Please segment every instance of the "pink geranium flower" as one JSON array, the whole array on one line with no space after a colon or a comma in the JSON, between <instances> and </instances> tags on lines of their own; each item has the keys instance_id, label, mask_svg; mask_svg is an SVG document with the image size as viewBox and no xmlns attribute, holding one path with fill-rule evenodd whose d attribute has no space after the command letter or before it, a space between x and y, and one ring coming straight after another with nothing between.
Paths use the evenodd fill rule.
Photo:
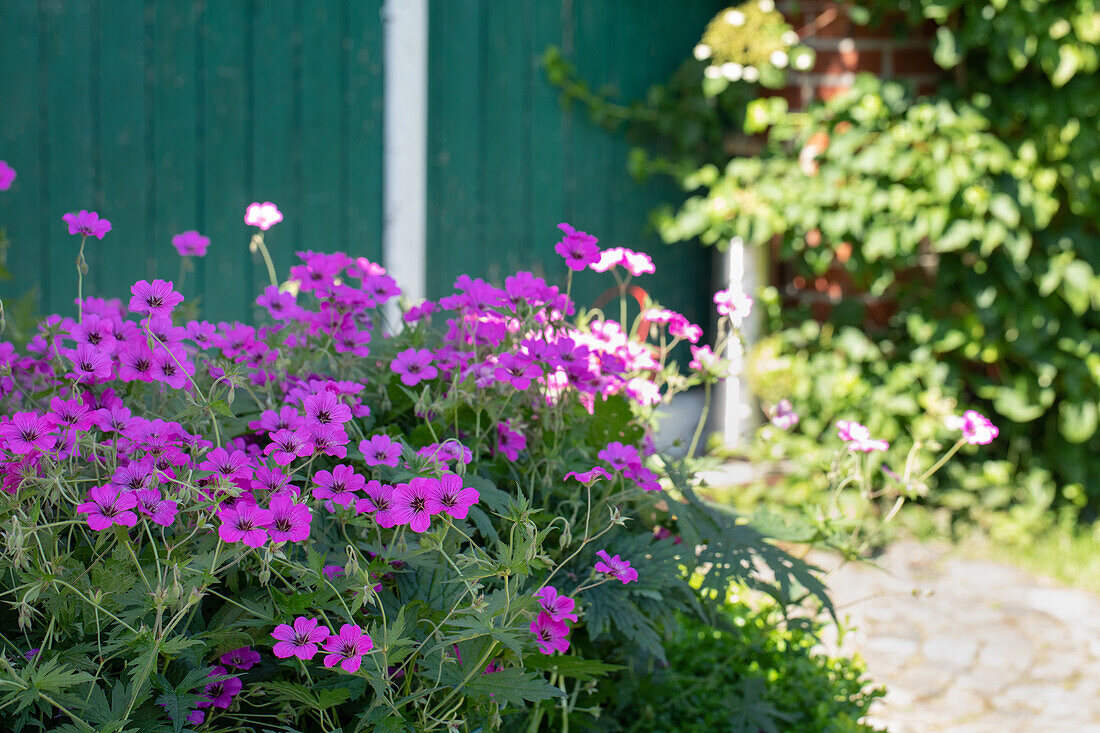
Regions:
<instances>
[{"instance_id":1,"label":"pink geranium flower","mask_svg":"<svg viewBox=\"0 0 1100 733\"><path fill-rule=\"evenodd\" d=\"M140 513L148 517L154 522L163 526L169 526L174 522L178 509L177 501L167 499L163 499L161 493L158 489L142 488L134 492L137 502L137 508Z\"/></svg>"},{"instance_id":2,"label":"pink geranium flower","mask_svg":"<svg viewBox=\"0 0 1100 733\"><path fill-rule=\"evenodd\" d=\"M87 343L77 344L76 350L68 350L63 353L73 364L73 371L66 375L81 382L92 384L99 382L110 381L112 374L112 362L109 354Z\"/></svg>"},{"instance_id":3,"label":"pink geranium flower","mask_svg":"<svg viewBox=\"0 0 1100 733\"><path fill-rule=\"evenodd\" d=\"M438 374L438 370L432 364L434 356L430 350L424 349L414 349L410 348L398 353L391 363L391 370L400 376L401 382L407 386L414 386L423 381L435 378Z\"/></svg>"},{"instance_id":4,"label":"pink geranium flower","mask_svg":"<svg viewBox=\"0 0 1100 733\"><path fill-rule=\"evenodd\" d=\"M564 234L563 238L555 246L555 251L566 260L567 267L575 271L582 271L590 265L598 262L600 258L600 251L597 238L586 233L575 229L567 223L561 223L557 226Z\"/></svg>"},{"instance_id":5,"label":"pink geranium flower","mask_svg":"<svg viewBox=\"0 0 1100 733\"><path fill-rule=\"evenodd\" d=\"M600 479L611 479L611 474L601 467L593 467L587 471L581 472L571 471L565 475L565 479L572 478L583 484L589 484Z\"/></svg>"},{"instance_id":6,"label":"pink geranium flower","mask_svg":"<svg viewBox=\"0 0 1100 733\"><path fill-rule=\"evenodd\" d=\"M226 679L208 683L204 690L204 698L195 704L199 707L207 707L228 708L232 702L233 697L241 691L243 684L238 677L227 677ZM210 671L209 676L223 676L229 674L223 666L216 666Z\"/></svg>"},{"instance_id":7,"label":"pink geranium flower","mask_svg":"<svg viewBox=\"0 0 1100 733\"><path fill-rule=\"evenodd\" d=\"M596 553L602 559L596 562L594 567L597 572L605 573L619 580L625 584L638 580L638 574L636 569L632 568L630 562L622 559L618 554L610 557L605 550L601 550Z\"/></svg>"},{"instance_id":8,"label":"pink geranium flower","mask_svg":"<svg viewBox=\"0 0 1100 733\"><path fill-rule=\"evenodd\" d=\"M428 530L432 513L428 507L431 501L439 499L440 485L436 479L418 477L412 479L408 484L402 483L395 486L392 497L393 508L391 514L397 524L409 526L414 532L421 533Z\"/></svg>"},{"instance_id":9,"label":"pink geranium flower","mask_svg":"<svg viewBox=\"0 0 1100 733\"><path fill-rule=\"evenodd\" d=\"M385 435L375 435L359 443L359 450L363 454L365 465L372 466L384 465L391 467L395 467L400 459L402 451L401 445Z\"/></svg>"},{"instance_id":10,"label":"pink geranium flower","mask_svg":"<svg viewBox=\"0 0 1100 733\"><path fill-rule=\"evenodd\" d=\"M222 654L218 660L227 667L231 667L241 670L247 670L261 661L261 657L259 653L249 647L244 647Z\"/></svg>"},{"instance_id":11,"label":"pink geranium flower","mask_svg":"<svg viewBox=\"0 0 1100 733\"><path fill-rule=\"evenodd\" d=\"M338 396L333 392L326 390L318 394L311 395L305 398L303 405L307 421L312 424L326 425L341 424L348 422L352 417L350 407L339 400Z\"/></svg>"},{"instance_id":12,"label":"pink geranium flower","mask_svg":"<svg viewBox=\"0 0 1100 733\"><path fill-rule=\"evenodd\" d=\"M355 509L358 514L373 512L375 521L380 528L389 528L394 526L398 523L393 511L394 506L393 497L394 487L375 480L366 483L365 491L368 497L357 500Z\"/></svg>"},{"instance_id":13,"label":"pink geranium flower","mask_svg":"<svg viewBox=\"0 0 1100 733\"><path fill-rule=\"evenodd\" d=\"M273 543L286 541L299 542L306 540L309 536L312 511L307 505L298 503L294 499L293 493L289 491L283 491L273 496L268 505L273 517L271 524L268 530Z\"/></svg>"},{"instance_id":14,"label":"pink geranium flower","mask_svg":"<svg viewBox=\"0 0 1100 733\"><path fill-rule=\"evenodd\" d=\"M105 219L101 219L97 213L93 211L82 210L77 213L67 213L63 215L63 219L68 225L69 235L93 236L100 240L111 230L111 223Z\"/></svg>"},{"instance_id":15,"label":"pink geranium flower","mask_svg":"<svg viewBox=\"0 0 1100 733\"><path fill-rule=\"evenodd\" d=\"M22 455L37 451L47 451L54 447L56 440L56 427L52 418L48 416L41 416L34 412L17 412L14 416L0 424L0 436L3 440L3 446L13 453Z\"/></svg>"},{"instance_id":16,"label":"pink geranium flower","mask_svg":"<svg viewBox=\"0 0 1100 733\"><path fill-rule=\"evenodd\" d=\"M273 522L274 516L272 512L261 508L254 504L240 502L235 506L218 512L217 516L222 522L218 529L219 537L226 542L242 542L249 547L257 548L263 545L268 539L267 527Z\"/></svg>"},{"instance_id":17,"label":"pink geranium flower","mask_svg":"<svg viewBox=\"0 0 1100 733\"><path fill-rule=\"evenodd\" d=\"M499 382L508 383L518 390L526 390L530 385L532 381L542 375L542 369L528 357L521 354L505 353L498 358L494 376Z\"/></svg>"},{"instance_id":18,"label":"pink geranium flower","mask_svg":"<svg viewBox=\"0 0 1100 733\"><path fill-rule=\"evenodd\" d=\"M10 166L6 161L0 160L0 191L4 191L9 190L17 176L15 169Z\"/></svg>"},{"instance_id":19,"label":"pink geranium flower","mask_svg":"<svg viewBox=\"0 0 1100 733\"><path fill-rule=\"evenodd\" d=\"M540 652L547 655L552 655L555 651L566 652L570 646L567 638L570 628L563 622L554 620L550 615L544 611L539 613L537 617L530 625L530 630L535 636Z\"/></svg>"},{"instance_id":20,"label":"pink geranium flower","mask_svg":"<svg viewBox=\"0 0 1100 733\"><path fill-rule=\"evenodd\" d=\"M312 492L315 498L329 500L338 505L344 507L351 506L359 497L357 493L365 487L365 480L363 476L356 474L351 466L341 464L334 467L331 472L326 470L318 471L313 478L316 485Z\"/></svg>"},{"instance_id":21,"label":"pink geranium flower","mask_svg":"<svg viewBox=\"0 0 1100 733\"><path fill-rule=\"evenodd\" d=\"M571 597L559 594L555 588L547 586L542 588L533 595L540 599L540 604L544 611L549 614L554 621L562 622L569 620L575 623L579 620L575 610L575 600Z\"/></svg>"},{"instance_id":22,"label":"pink geranium flower","mask_svg":"<svg viewBox=\"0 0 1100 733\"><path fill-rule=\"evenodd\" d=\"M279 222L283 221L283 215L274 203L268 202L261 203L255 202L247 207L244 219L247 226L255 226L264 231L266 231Z\"/></svg>"},{"instance_id":23,"label":"pink geranium flower","mask_svg":"<svg viewBox=\"0 0 1100 733\"><path fill-rule=\"evenodd\" d=\"M795 412L791 403L788 399L782 398L773 408L769 417L771 423L776 427L782 430L789 430L799 423L799 415Z\"/></svg>"},{"instance_id":24,"label":"pink geranium flower","mask_svg":"<svg viewBox=\"0 0 1100 733\"><path fill-rule=\"evenodd\" d=\"M429 514L434 515L444 512L457 519L465 519L469 513L469 508L479 500L480 495L477 489L470 487L465 487L462 477L449 473L443 475L439 480L439 493L428 500L427 507Z\"/></svg>"},{"instance_id":25,"label":"pink geranium flower","mask_svg":"<svg viewBox=\"0 0 1100 733\"><path fill-rule=\"evenodd\" d=\"M312 454L314 448L309 429L303 426L295 430L287 429L278 430L270 436L271 441L263 450L264 455L270 455L276 464L283 466L289 465L297 458L305 457Z\"/></svg>"},{"instance_id":26,"label":"pink geranium flower","mask_svg":"<svg viewBox=\"0 0 1100 733\"><path fill-rule=\"evenodd\" d=\"M523 433L512 429L510 423L507 421L497 425L498 439L497 450L512 461L517 460L520 452L525 449L527 444L526 437Z\"/></svg>"},{"instance_id":27,"label":"pink geranium flower","mask_svg":"<svg viewBox=\"0 0 1100 733\"><path fill-rule=\"evenodd\" d=\"M151 283L145 280L138 281L131 288L132 296L128 306L130 311L137 313L143 313L153 316L170 316L173 308L184 300L184 296L173 290L173 282L156 279Z\"/></svg>"},{"instance_id":28,"label":"pink geranium flower","mask_svg":"<svg viewBox=\"0 0 1100 733\"><path fill-rule=\"evenodd\" d=\"M343 624L339 633L329 636L324 645L325 651L329 652L324 659L324 667L332 667L339 663L342 669L347 672L353 673L359 670L363 655L370 652L373 648L373 640L358 625Z\"/></svg>"},{"instance_id":29,"label":"pink geranium flower","mask_svg":"<svg viewBox=\"0 0 1100 733\"><path fill-rule=\"evenodd\" d=\"M988 418L974 410L968 410L961 416L948 416L945 420L948 429L959 430L963 433L963 439L970 445L983 445L991 443L999 434L999 430Z\"/></svg>"},{"instance_id":30,"label":"pink geranium flower","mask_svg":"<svg viewBox=\"0 0 1100 733\"><path fill-rule=\"evenodd\" d=\"M272 649L273 654L279 658L288 658L293 656L303 660L311 660L318 651L318 645L324 642L332 634L328 628L320 625L317 619L300 616L294 620L293 625L281 624L275 628L271 635L277 640Z\"/></svg>"},{"instance_id":31,"label":"pink geranium flower","mask_svg":"<svg viewBox=\"0 0 1100 733\"><path fill-rule=\"evenodd\" d=\"M840 438L846 442L850 450L862 452L883 451L889 449L889 443L884 440L870 438L870 430L861 424L852 421L838 420L836 425Z\"/></svg>"},{"instance_id":32,"label":"pink geranium flower","mask_svg":"<svg viewBox=\"0 0 1100 733\"><path fill-rule=\"evenodd\" d=\"M598 261L590 265L590 269L596 272L605 272L617 266L622 266L633 276L655 273L655 266L652 260L647 254L635 252L627 248L617 247L602 251Z\"/></svg>"},{"instance_id":33,"label":"pink geranium flower","mask_svg":"<svg viewBox=\"0 0 1100 733\"><path fill-rule=\"evenodd\" d=\"M180 256L191 256L202 257L206 255L210 242L210 238L202 235L197 230L188 230L176 235L172 237L172 244L177 250Z\"/></svg>"},{"instance_id":34,"label":"pink geranium flower","mask_svg":"<svg viewBox=\"0 0 1100 733\"><path fill-rule=\"evenodd\" d=\"M743 293L737 293L730 289L717 291L713 297L713 301L716 305L719 314L744 318L750 315L754 300L752 297Z\"/></svg>"},{"instance_id":35,"label":"pink geranium flower","mask_svg":"<svg viewBox=\"0 0 1100 733\"><path fill-rule=\"evenodd\" d=\"M95 531L101 531L115 524L132 528L137 522L137 515L132 510L137 504L137 499L134 494L114 485L93 486L88 492L88 501L77 506L77 512L88 514L88 526Z\"/></svg>"}]
</instances>

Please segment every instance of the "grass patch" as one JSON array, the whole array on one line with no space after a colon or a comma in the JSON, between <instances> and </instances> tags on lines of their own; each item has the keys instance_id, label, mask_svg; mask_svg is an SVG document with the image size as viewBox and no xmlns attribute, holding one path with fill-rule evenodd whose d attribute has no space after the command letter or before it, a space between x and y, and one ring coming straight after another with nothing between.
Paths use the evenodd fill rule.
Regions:
<instances>
[{"instance_id":1,"label":"grass patch","mask_svg":"<svg viewBox=\"0 0 1100 733\"><path fill-rule=\"evenodd\" d=\"M997 542L984 535L974 535L960 544L960 551L967 555L987 558L1013 565L1030 572L1050 577L1068 585L1100 594L1100 523L1090 526L1056 526L1043 532L1028 540L1015 540L1011 542Z\"/></svg>"}]
</instances>

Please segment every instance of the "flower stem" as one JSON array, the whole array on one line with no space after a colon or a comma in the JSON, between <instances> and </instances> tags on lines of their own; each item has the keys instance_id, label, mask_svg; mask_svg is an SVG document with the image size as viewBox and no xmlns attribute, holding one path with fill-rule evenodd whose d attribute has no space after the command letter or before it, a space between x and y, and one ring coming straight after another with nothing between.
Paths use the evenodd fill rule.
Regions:
<instances>
[{"instance_id":1,"label":"flower stem","mask_svg":"<svg viewBox=\"0 0 1100 733\"><path fill-rule=\"evenodd\" d=\"M708 417L711 400L711 384L709 381L704 383L704 405L691 442L686 455L690 457L694 455L697 446Z\"/></svg>"},{"instance_id":2,"label":"flower stem","mask_svg":"<svg viewBox=\"0 0 1100 733\"><path fill-rule=\"evenodd\" d=\"M264 241L262 232L258 232L252 236L251 247L254 251L259 251L263 258L267 269L271 285L277 287L279 283L273 263L268 250Z\"/></svg>"},{"instance_id":3,"label":"flower stem","mask_svg":"<svg viewBox=\"0 0 1100 733\"><path fill-rule=\"evenodd\" d=\"M78 295L77 299L78 315L78 323L82 323L83 305L82 287L83 281L83 277L87 269L86 261L84 255L84 251L87 235L82 236L80 247L76 261L76 265L78 276Z\"/></svg>"}]
</instances>

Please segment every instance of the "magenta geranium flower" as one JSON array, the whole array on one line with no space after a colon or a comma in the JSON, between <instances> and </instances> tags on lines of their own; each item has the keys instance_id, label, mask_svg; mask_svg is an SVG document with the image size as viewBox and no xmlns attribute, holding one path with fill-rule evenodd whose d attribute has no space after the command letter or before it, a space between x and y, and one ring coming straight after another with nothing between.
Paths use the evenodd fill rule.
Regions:
<instances>
[{"instance_id":1,"label":"magenta geranium flower","mask_svg":"<svg viewBox=\"0 0 1100 733\"><path fill-rule=\"evenodd\" d=\"M88 492L88 501L77 506L77 512L88 514L88 526L95 531L101 531L115 524L132 528L137 522L137 515L132 510L137 504L137 499L134 494L114 485L93 486Z\"/></svg>"},{"instance_id":2,"label":"magenta geranium flower","mask_svg":"<svg viewBox=\"0 0 1100 733\"><path fill-rule=\"evenodd\" d=\"M297 458L305 457L312 454L314 448L309 429L303 426L294 430L288 429L280 429L270 436L271 441L263 450L263 455L270 455L276 464L283 466L289 465Z\"/></svg>"},{"instance_id":3,"label":"magenta geranium flower","mask_svg":"<svg viewBox=\"0 0 1100 733\"><path fill-rule=\"evenodd\" d=\"M567 267L575 271L582 271L590 265L599 262L601 253L598 244L598 239L582 231L577 230L567 223L559 223L558 227L564 234L563 238L555 246L555 251L566 260Z\"/></svg>"},{"instance_id":4,"label":"magenta geranium flower","mask_svg":"<svg viewBox=\"0 0 1100 733\"><path fill-rule=\"evenodd\" d=\"M244 451L238 450L229 451L224 448L219 447L210 452L198 466L200 470L210 471L231 482L250 480L254 474L252 460Z\"/></svg>"},{"instance_id":5,"label":"magenta geranium flower","mask_svg":"<svg viewBox=\"0 0 1100 733\"><path fill-rule=\"evenodd\" d=\"M294 620L293 625L281 624L275 628L271 635L277 640L272 649L273 654L279 658L288 658L293 656L303 660L311 660L318 651L318 645L324 642L332 634L328 628L320 625L317 619L300 616Z\"/></svg>"},{"instance_id":6,"label":"magenta geranium flower","mask_svg":"<svg viewBox=\"0 0 1100 733\"><path fill-rule=\"evenodd\" d=\"M307 505L295 502L293 493L289 491L284 491L273 495L268 505L273 517L268 531L273 542L281 542L285 541L298 542L306 540L309 536L312 511Z\"/></svg>"},{"instance_id":7,"label":"magenta geranium flower","mask_svg":"<svg viewBox=\"0 0 1100 733\"><path fill-rule=\"evenodd\" d=\"M202 235L197 230L188 230L176 235L172 237L172 244L177 250L180 256L191 256L202 257L206 255L210 242L210 238Z\"/></svg>"},{"instance_id":8,"label":"magenta geranium flower","mask_svg":"<svg viewBox=\"0 0 1100 733\"><path fill-rule=\"evenodd\" d=\"M218 660L227 667L231 667L241 670L247 670L261 661L261 657L259 653L249 647L244 647L222 654Z\"/></svg>"},{"instance_id":9,"label":"magenta geranium flower","mask_svg":"<svg viewBox=\"0 0 1100 733\"><path fill-rule=\"evenodd\" d=\"M283 221L283 215L274 203L268 202L261 203L255 202L247 207L244 219L247 226L255 226L265 231L269 230L274 225Z\"/></svg>"},{"instance_id":10,"label":"magenta geranium flower","mask_svg":"<svg viewBox=\"0 0 1100 733\"><path fill-rule=\"evenodd\" d=\"M754 302L752 297L743 293L736 293L729 289L725 289L715 293L713 297L713 301L716 305L717 311L720 315L727 315L744 318L749 316Z\"/></svg>"},{"instance_id":11,"label":"magenta geranium flower","mask_svg":"<svg viewBox=\"0 0 1100 733\"><path fill-rule=\"evenodd\" d=\"M343 670L350 673L358 671L361 665L362 656L373 649L373 640L358 625L343 624L339 633L329 636L324 645L325 651L329 652L324 658L324 667L332 667L339 663Z\"/></svg>"},{"instance_id":12,"label":"magenta geranium flower","mask_svg":"<svg viewBox=\"0 0 1100 733\"><path fill-rule=\"evenodd\" d=\"M366 498L360 499L356 502L356 512L360 514L373 512L375 521L381 528L389 528L397 525L397 520L392 511L394 507L393 497L394 487L372 479L365 485Z\"/></svg>"},{"instance_id":13,"label":"magenta geranium flower","mask_svg":"<svg viewBox=\"0 0 1100 733\"><path fill-rule=\"evenodd\" d=\"M529 358L521 354L505 353L498 358L494 376L498 381L511 384L514 388L521 391L527 389L533 380L542 375L542 369Z\"/></svg>"},{"instance_id":14,"label":"magenta geranium flower","mask_svg":"<svg viewBox=\"0 0 1100 733\"><path fill-rule=\"evenodd\" d=\"M439 480L439 489L438 494L428 500L427 507L429 514L434 515L444 512L457 519L463 519L467 517L470 507L479 500L480 495L477 489L470 487L465 487L462 477L449 473L443 475Z\"/></svg>"},{"instance_id":15,"label":"magenta geranium flower","mask_svg":"<svg viewBox=\"0 0 1100 733\"><path fill-rule=\"evenodd\" d=\"M533 595L540 600L540 604L544 611L549 614L554 621L563 622L570 619L574 623L579 620L575 610L575 600L571 597L559 594L555 587L545 586Z\"/></svg>"},{"instance_id":16,"label":"magenta geranium flower","mask_svg":"<svg viewBox=\"0 0 1100 733\"><path fill-rule=\"evenodd\" d=\"M0 160L0 191L4 191L9 190L17 176L15 169L10 166L6 161Z\"/></svg>"},{"instance_id":17,"label":"magenta geranium flower","mask_svg":"<svg viewBox=\"0 0 1100 733\"><path fill-rule=\"evenodd\" d=\"M432 513L429 508L429 503L433 500L438 500L440 492L439 480L429 478L415 477L408 483L401 483L396 485L393 490L391 515L398 525L408 525L414 532L421 533L428 530Z\"/></svg>"},{"instance_id":18,"label":"magenta geranium flower","mask_svg":"<svg viewBox=\"0 0 1100 733\"><path fill-rule=\"evenodd\" d=\"M109 381L112 376L112 362L109 354L87 343L77 344L76 350L64 350L64 354L73 364L73 371L66 375L81 382L92 384Z\"/></svg>"},{"instance_id":19,"label":"magenta geranium flower","mask_svg":"<svg viewBox=\"0 0 1100 733\"><path fill-rule=\"evenodd\" d=\"M862 452L883 451L889 449L889 443L884 440L870 438L870 430L861 424L852 421L838 420L836 425L840 438L846 442L850 450Z\"/></svg>"},{"instance_id":20,"label":"magenta geranium flower","mask_svg":"<svg viewBox=\"0 0 1100 733\"><path fill-rule=\"evenodd\" d=\"M638 574L636 569L632 568L630 562L622 559L618 554L610 557L605 550L601 550L596 553L602 559L596 562L594 567L597 572L605 573L621 581L625 584L638 580Z\"/></svg>"},{"instance_id":21,"label":"magenta geranium flower","mask_svg":"<svg viewBox=\"0 0 1100 733\"><path fill-rule=\"evenodd\" d=\"M375 435L359 443L359 450L363 454L365 465L372 466L384 465L391 467L395 467L399 461L402 454L402 449L400 443L393 441L388 435Z\"/></svg>"},{"instance_id":22,"label":"magenta geranium flower","mask_svg":"<svg viewBox=\"0 0 1100 733\"><path fill-rule=\"evenodd\" d=\"M424 349L414 349L410 348L398 353L391 363L391 370L400 376L401 382L407 386L414 386L422 381L435 378L438 374L438 370L432 364L434 356L430 350Z\"/></svg>"},{"instance_id":23,"label":"magenta geranium flower","mask_svg":"<svg viewBox=\"0 0 1100 733\"><path fill-rule=\"evenodd\" d=\"M788 399L784 398L779 400L770 412L769 419L774 426L782 430L789 430L799 423L799 415L795 412L791 403Z\"/></svg>"},{"instance_id":24,"label":"magenta geranium flower","mask_svg":"<svg viewBox=\"0 0 1100 733\"><path fill-rule=\"evenodd\" d=\"M49 416L55 426L71 428L79 432L89 430L94 423L94 418L90 409L80 400L67 400L60 397L51 398Z\"/></svg>"},{"instance_id":25,"label":"magenta geranium flower","mask_svg":"<svg viewBox=\"0 0 1100 733\"><path fill-rule=\"evenodd\" d=\"M208 683L204 690L204 698L195 704L199 707L207 707L228 708L232 702L232 698L240 692L243 686L242 681L236 677L227 677L226 679ZM223 666L214 666L208 676L223 676L229 674Z\"/></svg>"},{"instance_id":26,"label":"magenta geranium flower","mask_svg":"<svg viewBox=\"0 0 1100 733\"><path fill-rule=\"evenodd\" d=\"M352 419L351 409L347 405L340 401L337 395L330 391L326 391L306 397L303 403L306 419L311 423L323 425L342 424Z\"/></svg>"},{"instance_id":27,"label":"magenta geranium flower","mask_svg":"<svg viewBox=\"0 0 1100 733\"><path fill-rule=\"evenodd\" d=\"M153 316L170 316L173 308L184 300L184 296L173 290L173 282L156 279L151 283L145 280L141 280L132 285L131 290L132 296L128 306L130 311L137 313L143 313Z\"/></svg>"},{"instance_id":28,"label":"magenta geranium flower","mask_svg":"<svg viewBox=\"0 0 1100 733\"><path fill-rule=\"evenodd\" d=\"M334 467L331 472L326 470L318 471L314 477L315 487L312 492L314 497L320 499L327 499L340 506L345 507L351 506L359 497L357 492L363 489L365 485L364 477L355 473L353 467L341 464Z\"/></svg>"},{"instance_id":29,"label":"magenta geranium flower","mask_svg":"<svg viewBox=\"0 0 1100 733\"><path fill-rule=\"evenodd\" d=\"M162 498L161 492L157 489L141 488L134 492L137 502L137 508L140 513L148 517L154 522L163 526L170 526L174 521L179 508L176 501Z\"/></svg>"},{"instance_id":30,"label":"magenta geranium flower","mask_svg":"<svg viewBox=\"0 0 1100 733\"><path fill-rule=\"evenodd\" d=\"M47 451L54 447L56 440L56 427L52 418L47 415L41 416L34 412L18 412L8 420L0 424L0 436L3 440L3 447L15 454L26 454L35 451Z\"/></svg>"},{"instance_id":31,"label":"magenta geranium flower","mask_svg":"<svg viewBox=\"0 0 1100 733\"><path fill-rule=\"evenodd\" d=\"M613 476L601 467L593 467L587 471L581 472L571 471L565 475L565 479L572 478L583 484L589 484L600 479L609 479Z\"/></svg>"},{"instance_id":32,"label":"magenta geranium flower","mask_svg":"<svg viewBox=\"0 0 1100 733\"><path fill-rule=\"evenodd\" d=\"M522 433L511 428L510 423L506 421L497 425L498 439L497 450L512 461L517 460L520 452L526 448L526 436Z\"/></svg>"},{"instance_id":33,"label":"magenta geranium flower","mask_svg":"<svg viewBox=\"0 0 1100 733\"><path fill-rule=\"evenodd\" d=\"M226 542L242 542L249 547L257 548L263 545L268 539L267 527L272 524L274 517L273 513L254 504L239 502L233 507L219 511L217 515L221 523L218 529L219 537Z\"/></svg>"},{"instance_id":34,"label":"magenta geranium flower","mask_svg":"<svg viewBox=\"0 0 1100 733\"><path fill-rule=\"evenodd\" d=\"M999 430L988 418L974 410L968 410L961 416L948 416L945 420L948 429L959 430L963 433L963 439L970 445L983 445L991 443L999 434Z\"/></svg>"},{"instance_id":35,"label":"magenta geranium flower","mask_svg":"<svg viewBox=\"0 0 1100 733\"><path fill-rule=\"evenodd\" d=\"M100 240L111 230L111 223L105 219L101 219L97 213L93 211L82 210L77 213L67 213L63 215L63 219L68 225L69 235L93 236Z\"/></svg>"},{"instance_id":36,"label":"magenta geranium flower","mask_svg":"<svg viewBox=\"0 0 1100 733\"><path fill-rule=\"evenodd\" d=\"M566 638L569 632L569 627L563 622L554 620L550 615L544 611L539 613L537 617L530 625L530 630L535 636L540 652L547 655L552 655L555 651L566 652L569 647L569 642Z\"/></svg>"},{"instance_id":37,"label":"magenta geranium flower","mask_svg":"<svg viewBox=\"0 0 1100 733\"><path fill-rule=\"evenodd\" d=\"M631 467L641 467L641 458L636 446L624 444L618 441L613 441L598 452L598 457L606 462L615 469L620 471Z\"/></svg>"}]
</instances>

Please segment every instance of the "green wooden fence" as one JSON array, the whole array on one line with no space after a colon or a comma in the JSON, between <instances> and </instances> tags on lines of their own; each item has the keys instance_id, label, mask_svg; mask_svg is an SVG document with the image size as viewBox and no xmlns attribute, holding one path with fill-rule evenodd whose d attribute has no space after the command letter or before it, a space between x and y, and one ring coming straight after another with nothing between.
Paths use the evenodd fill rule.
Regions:
<instances>
[{"instance_id":1,"label":"green wooden fence","mask_svg":"<svg viewBox=\"0 0 1100 733\"><path fill-rule=\"evenodd\" d=\"M521 267L561 278L566 269L552 249L559 237L554 225L564 220L599 237L603 246L625 246L652 254L659 274L638 281L662 302L707 323L705 291L711 286L711 256L699 248L664 245L647 227L647 214L657 203L683 198L673 185L659 180L640 187L627 173L628 142L593 125L582 110L563 108L559 93L547 83L539 61L548 44L558 45L595 87L607 87L629 101L642 97L650 85L665 80L691 52L708 20L729 2L707 0L431 0L430 9L428 228L429 294L444 291L459 273L466 271L496 280ZM613 283L610 277L587 274L578 280L580 298L593 299Z\"/></svg>"},{"instance_id":2,"label":"green wooden fence","mask_svg":"<svg viewBox=\"0 0 1100 733\"><path fill-rule=\"evenodd\" d=\"M169 239L181 230L196 229L212 237L211 251L184 288L191 299L199 294L206 318L245 318L267 272L248 252L243 210L251 200L275 200L287 217L267 238L281 274L299 249L339 249L381 260L383 128L382 0L0 0L0 100L0 156L19 171L14 188L0 195L0 222L10 242L5 258L14 279L0 285L6 299L33 289L38 312L73 312L76 244L60 219L63 212L93 208L112 221L115 229L102 241L89 243L86 293L102 296L125 296L134 278L177 277L179 263ZM646 229L645 214L655 203L679 195L668 185L637 186L625 172L627 143L591 124L581 111L564 109L537 62L548 43L562 46L588 79L633 98L670 74L696 41L706 20L724 3L711 0L429 0L428 292L437 297L463 271L497 280L520 266L558 276L564 271L553 249L556 222L565 220L598 235L603 243L648 250L657 258L661 276L643 284L665 302L702 318L703 292L710 283L709 256L690 247L665 247ZM590 280L580 288L591 297L604 287Z\"/></svg>"},{"instance_id":3,"label":"green wooden fence","mask_svg":"<svg viewBox=\"0 0 1100 733\"><path fill-rule=\"evenodd\" d=\"M250 257L243 211L251 200L275 200L287 217L268 238L277 267L284 273L299 248L339 248L376 258L381 256L382 188L382 30L379 0L304 1L300 0L0 0L0 96L7 108L0 118L0 156L19 171L15 187L0 196L0 222L9 237L8 268L17 279L3 287L6 296L37 287L39 310L72 313L76 287L76 244L59 217L66 211L94 208L113 222L114 230L102 241L89 243L89 294L124 295L135 278L177 277L179 262L169 240L179 231L196 228L212 238L211 252L191 277L187 294L201 293L206 317L245 317L267 272Z\"/></svg>"}]
</instances>

